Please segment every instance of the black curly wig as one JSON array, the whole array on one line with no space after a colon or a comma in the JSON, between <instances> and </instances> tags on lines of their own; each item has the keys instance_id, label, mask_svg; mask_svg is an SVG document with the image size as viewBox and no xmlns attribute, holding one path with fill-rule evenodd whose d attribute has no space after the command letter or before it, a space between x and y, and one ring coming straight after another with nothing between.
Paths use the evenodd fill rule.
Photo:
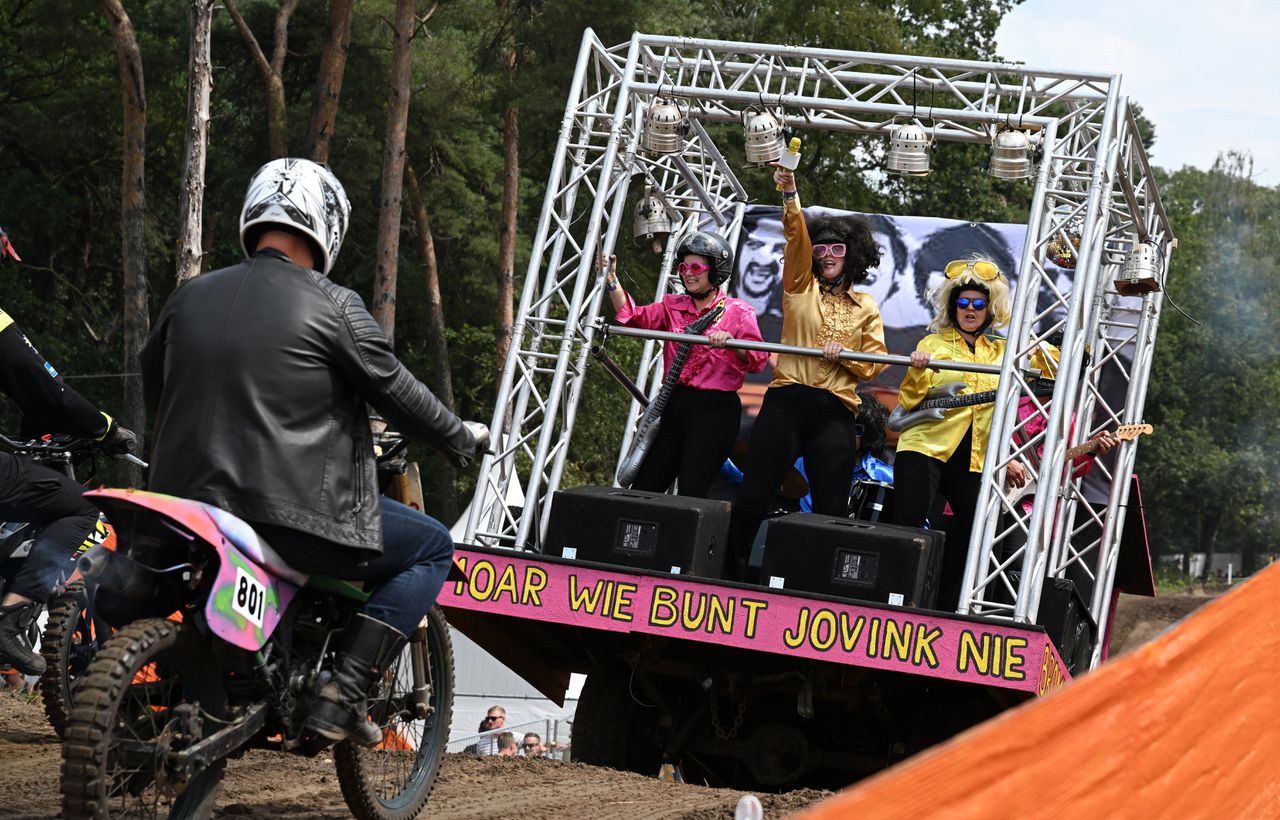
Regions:
<instances>
[{"instance_id":1,"label":"black curly wig","mask_svg":"<svg viewBox=\"0 0 1280 820\"><path fill-rule=\"evenodd\" d=\"M867 278L868 271L880 263L881 249L872 232L870 224L863 218L856 216L841 216L819 215L805 221L813 244L842 243L846 244L846 254L844 258L844 278L851 286L859 284ZM820 267L816 259L812 261L813 274L820 278Z\"/></svg>"},{"instance_id":2,"label":"black curly wig","mask_svg":"<svg viewBox=\"0 0 1280 820\"><path fill-rule=\"evenodd\" d=\"M880 460L886 460L887 433L886 427L890 412L871 389L862 389L857 391L860 402L857 423L863 427L860 454L867 451Z\"/></svg>"}]
</instances>

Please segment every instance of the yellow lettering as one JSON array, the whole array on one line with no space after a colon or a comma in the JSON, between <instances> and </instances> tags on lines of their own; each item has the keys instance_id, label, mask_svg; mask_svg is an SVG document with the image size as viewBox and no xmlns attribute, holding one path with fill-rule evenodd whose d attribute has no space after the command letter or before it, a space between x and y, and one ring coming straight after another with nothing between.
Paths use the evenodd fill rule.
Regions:
<instances>
[{"instance_id":1,"label":"yellow lettering","mask_svg":"<svg viewBox=\"0 0 1280 820\"><path fill-rule=\"evenodd\" d=\"M991 636L987 634L982 635L980 649L978 640L971 632L965 630L961 632L958 664L957 668L959 672L966 672L971 664L975 666L976 670L979 674L988 674L991 663L990 653L991 647Z\"/></svg>"},{"instance_id":2,"label":"yellow lettering","mask_svg":"<svg viewBox=\"0 0 1280 820\"><path fill-rule=\"evenodd\" d=\"M879 647L879 637L880 619L874 617L870 619L870 626L869 635L866 652L868 657L873 658L878 657Z\"/></svg>"},{"instance_id":3,"label":"yellow lettering","mask_svg":"<svg viewBox=\"0 0 1280 820\"><path fill-rule=\"evenodd\" d=\"M569 577L569 592L571 608L575 613L584 609L589 614L594 614L600 602L602 590L604 586L604 581L596 581L593 586L583 589L578 589L578 577L572 573Z\"/></svg>"},{"instance_id":4,"label":"yellow lettering","mask_svg":"<svg viewBox=\"0 0 1280 820\"><path fill-rule=\"evenodd\" d=\"M616 598L613 618L618 621L629 622L633 621L633 614L630 610L634 603L631 596L638 591L638 586L628 583L618 583L616 590Z\"/></svg>"},{"instance_id":5,"label":"yellow lettering","mask_svg":"<svg viewBox=\"0 0 1280 820\"><path fill-rule=\"evenodd\" d=\"M758 612L768 609L768 602L759 600L742 599L741 604L747 611L747 620L744 634L746 638L754 638L756 630Z\"/></svg>"},{"instance_id":6,"label":"yellow lettering","mask_svg":"<svg viewBox=\"0 0 1280 820\"><path fill-rule=\"evenodd\" d=\"M707 622L707 632L712 633L718 631L722 634L732 634L734 615L734 605L735 599L731 598L726 603L717 596L711 596L709 603L709 612Z\"/></svg>"},{"instance_id":7,"label":"yellow lettering","mask_svg":"<svg viewBox=\"0 0 1280 820\"><path fill-rule=\"evenodd\" d=\"M821 651L828 651L834 644L837 636L835 615L829 610L821 609L813 616L810 634L810 642L817 649Z\"/></svg>"},{"instance_id":8,"label":"yellow lettering","mask_svg":"<svg viewBox=\"0 0 1280 820\"><path fill-rule=\"evenodd\" d=\"M701 626L706 615L706 595L702 593L694 593L686 590L682 597L682 625L686 630L695 631ZM696 613L691 614L690 610L695 599L697 603Z\"/></svg>"},{"instance_id":9,"label":"yellow lettering","mask_svg":"<svg viewBox=\"0 0 1280 820\"><path fill-rule=\"evenodd\" d=\"M530 605L540 607L541 603L539 594L547 585L547 576L544 570L534 565L526 566L521 605Z\"/></svg>"},{"instance_id":10,"label":"yellow lettering","mask_svg":"<svg viewBox=\"0 0 1280 820\"><path fill-rule=\"evenodd\" d=\"M929 668L936 668L940 665L932 645L943 633L939 627L926 628L924 624L918 624L912 660L913 664L919 666L923 657Z\"/></svg>"},{"instance_id":11,"label":"yellow lettering","mask_svg":"<svg viewBox=\"0 0 1280 820\"><path fill-rule=\"evenodd\" d=\"M1008 637L1005 642L1004 663L1004 679L1014 681L1024 680L1026 676L1023 667L1025 663L1025 658L1021 651L1029 645L1027 639L1018 637Z\"/></svg>"},{"instance_id":12,"label":"yellow lettering","mask_svg":"<svg viewBox=\"0 0 1280 820\"><path fill-rule=\"evenodd\" d=\"M655 586L649 620L651 624L658 626L671 626L676 623L678 616L674 603L678 597L675 589L663 586ZM660 607L666 614L659 616Z\"/></svg>"},{"instance_id":13,"label":"yellow lettering","mask_svg":"<svg viewBox=\"0 0 1280 820\"><path fill-rule=\"evenodd\" d=\"M799 647L805 642L805 638L808 631L808 626L810 614L808 609L802 608L799 613L799 618L796 626L794 632L789 628L785 629L783 634L784 644L789 648L795 649Z\"/></svg>"},{"instance_id":14,"label":"yellow lettering","mask_svg":"<svg viewBox=\"0 0 1280 820\"><path fill-rule=\"evenodd\" d=\"M454 582L454 595L459 596L463 595L464 585L469 585L469 581L465 579L461 581ZM467 575L466 570L468 563L468 559L464 556L458 556L457 561L458 565L464 576Z\"/></svg>"},{"instance_id":15,"label":"yellow lettering","mask_svg":"<svg viewBox=\"0 0 1280 820\"><path fill-rule=\"evenodd\" d=\"M846 652L852 652L855 645L865 625L866 617L862 615L858 615L854 620L850 630L849 615L847 612L842 612L840 617L841 637L841 647Z\"/></svg>"},{"instance_id":16,"label":"yellow lettering","mask_svg":"<svg viewBox=\"0 0 1280 820\"><path fill-rule=\"evenodd\" d=\"M495 600L503 594L507 594L512 604L518 604L518 594L515 569L514 565L508 564L502 572L492 597Z\"/></svg>"},{"instance_id":17,"label":"yellow lettering","mask_svg":"<svg viewBox=\"0 0 1280 820\"><path fill-rule=\"evenodd\" d=\"M887 660L891 657L904 662L909 661L910 651L910 644L913 630L910 621L900 625L894 620L890 619L885 621L884 651L883 655Z\"/></svg>"},{"instance_id":18,"label":"yellow lettering","mask_svg":"<svg viewBox=\"0 0 1280 820\"><path fill-rule=\"evenodd\" d=\"M476 601L487 601L492 593L496 573L492 564L486 560L479 560L475 565L470 574L470 580L468 592Z\"/></svg>"}]
</instances>

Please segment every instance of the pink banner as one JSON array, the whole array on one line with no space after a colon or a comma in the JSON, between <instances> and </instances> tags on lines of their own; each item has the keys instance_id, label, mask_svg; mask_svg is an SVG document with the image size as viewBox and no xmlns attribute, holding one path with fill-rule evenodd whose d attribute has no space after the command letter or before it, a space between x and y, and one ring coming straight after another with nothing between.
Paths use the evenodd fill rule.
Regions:
<instances>
[{"instance_id":1,"label":"pink banner","mask_svg":"<svg viewBox=\"0 0 1280 820\"><path fill-rule=\"evenodd\" d=\"M719 586L680 576L659 577L612 572L497 553L458 550L457 557L469 580L446 583L438 601L442 606L619 632L635 632L832 662L1008 688L1044 695L1070 679L1055 647L1041 631L948 618L941 615L807 599L761 589L748 590Z\"/></svg>"}]
</instances>

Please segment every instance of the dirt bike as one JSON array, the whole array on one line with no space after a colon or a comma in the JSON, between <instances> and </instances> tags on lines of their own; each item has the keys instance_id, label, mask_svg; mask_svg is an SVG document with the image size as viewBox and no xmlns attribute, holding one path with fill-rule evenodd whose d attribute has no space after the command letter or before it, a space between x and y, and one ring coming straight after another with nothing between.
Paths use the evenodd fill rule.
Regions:
<instances>
[{"instance_id":1,"label":"dirt bike","mask_svg":"<svg viewBox=\"0 0 1280 820\"><path fill-rule=\"evenodd\" d=\"M104 516L100 516L95 529L88 534L68 563L68 580L62 591L47 604L48 617L42 636L36 621L32 622L30 639L33 646L38 645L48 667L38 682L47 718L60 737L73 704L77 682L97 648L99 634L107 634L105 624L92 618L87 609L87 599L75 568L79 557L95 546L103 545L110 550L114 545L114 533ZM0 448L27 456L34 462L55 470L83 483L91 482L96 473L96 458L103 454L97 441L62 436L53 436L31 440L17 440L0 434ZM0 595L4 592L7 580L14 577L29 554L40 527L32 523L13 522L0 525Z\"/></svg>"},{"instance_id":2,"label":"dirt bike","mask_svg":"<svg viewBox=\"0 0 1280 820\"><path fill-rule=\"evenodd\" d=\"M216 507L195 501L143 491L102 490L89 494L117 525L117 551L93 549L80 561L99 613L119 630L89 664L64 740L61 784L63 817L209 816L228 759L253 747L313 756L333 743L304 728L309 709L327 678L335 635L350 623L369 595L353 584L294 571L246 522ZM349 809L357 818L411 818L421 812L433 788L447 742L453 699L453 651L443 612L432 607L371 693L369 717L382 729L382 741L370 749L345 740L332 748L339 783ZM385 450L379 466L394 463L400 444ZM182 613L181 623L167 619L172 612Z\"/></svg>"}]
</instances>

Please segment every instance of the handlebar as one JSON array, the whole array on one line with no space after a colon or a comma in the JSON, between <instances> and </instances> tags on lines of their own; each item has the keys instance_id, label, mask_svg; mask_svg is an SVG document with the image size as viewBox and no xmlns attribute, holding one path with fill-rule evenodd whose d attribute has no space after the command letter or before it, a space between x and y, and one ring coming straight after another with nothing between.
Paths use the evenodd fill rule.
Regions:
<instances>
[{"instance_id":1,"label":"handlebar","mask_svg":"<svg viewBox=\"0 0 1280 820\"><path fill-rule=\"evenodd\" d=\"M31 456L36 459L62 460L71 458L104 454L100 442L93 439L61 435L55 435L44 438L25 440L19 440L0 433L0 447L15 453ZM127 460L145 469L150 464L130 452L115 457Z\"/></svg>"}]
</instances>

